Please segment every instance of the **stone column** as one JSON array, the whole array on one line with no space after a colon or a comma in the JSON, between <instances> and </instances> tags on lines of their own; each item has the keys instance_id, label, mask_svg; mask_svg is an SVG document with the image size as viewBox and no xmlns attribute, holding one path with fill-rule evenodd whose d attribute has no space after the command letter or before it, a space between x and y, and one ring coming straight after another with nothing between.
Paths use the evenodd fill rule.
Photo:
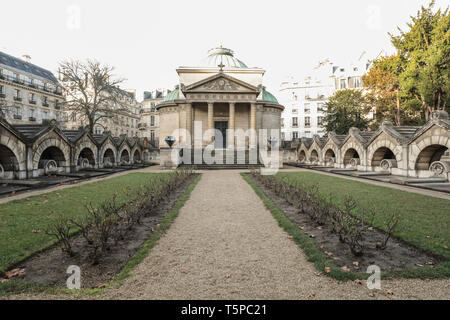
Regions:
<instances>
[{"instance_id":1,"label":"stone column","mask_svg":"<svg viewBox=\"0 0 450 320\"><path fill-rule=\"evenodd\" d=\"M233 102L229 103L229 115L228 138L227 140L228 148L230 148L234 147L234 140L235 120L235 104L236 103Z\"/></svg>"},{"instance_id":2,"label":"stone column","mask_svg":"<svg viewBox=\"0 0 450 320\"><path fill-rule=\"evenodd\" d=\"M214 128L214 103L212 102L208 102L208 129L213 130ZM210 140L211 143L213 140L213 135Z\"/></svg>"},{"instance_id":3,"label":"stone column","mask_svg":"<svg viewBox=\"0 0 450 320\"><path fill-rule=\"evenodd\" d=\"M187 133L189 133L190 137L190 141L191 142L187 141L191 146L193 142L192 119L192 104L190 103L189 102L186 106L186 129Z\"/></svg>"},{"instance_id":4,"label":"stone column","mask_svg":"<svg viewBox=\"0 0 450 320\"><path fill-rule=\"evenodd\" d=\"M251 132L250 143L250 148L256 148L257 143L256 142L256 137L257 139L256 132L256 103L251 103L250 112L250 127L252 134Z\"/></svg>"},{"instance_id":5,"label":"stone column","mask_svg":"<svg viewBox=\"0 0 450 320\"><path fill-rule=\"evenodd\" d=\"M210 102L208 102L208 129L214 129L214 117L213 119L214 113L214 103Z\"/></svg>"}]
</instances>

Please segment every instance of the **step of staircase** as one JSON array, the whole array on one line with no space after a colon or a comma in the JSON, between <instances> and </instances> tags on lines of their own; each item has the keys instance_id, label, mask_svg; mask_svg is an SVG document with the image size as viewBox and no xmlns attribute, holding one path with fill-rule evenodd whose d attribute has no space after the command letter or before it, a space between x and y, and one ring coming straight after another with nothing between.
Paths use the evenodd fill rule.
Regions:
<instances>
[{"instance_id":1,"label":"step of staircase","mask_svg":"<svg viewBox=\"0 0 450 320\"><path fill-rule=\"evenodd\" d=\"M183 164L179 166L181 167L180 168L186 167L190 167L194 166L197 170L245 170L258 169L263 167L263 165L259 164L210 164L212 165L205 164L189 165Z\"/></svg>"}]
</instances>

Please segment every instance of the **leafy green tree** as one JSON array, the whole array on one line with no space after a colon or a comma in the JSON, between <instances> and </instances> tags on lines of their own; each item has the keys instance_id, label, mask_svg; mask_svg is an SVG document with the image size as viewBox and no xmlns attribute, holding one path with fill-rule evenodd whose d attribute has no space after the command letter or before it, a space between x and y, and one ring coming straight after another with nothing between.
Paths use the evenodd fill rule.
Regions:
<instances>
[{"instance_id":1,"label":"leafy green tree","mask_svg":"<svg viewBox=\"0 0 450 320\"><path fill-rule=\"evenodd\" d=\"M375 109L375 114L376 122L380 122L387 118L393 120L396 125L400 126L402 122L402 111L400 93L401 89L398 78L401 71L401 62L398 55L394 55L387 57L382 57L374 61L371 68L368 73L364 75L362 79L365 87L368 89L366 96Z\"/></svg>"},{"instance_id":2,"label":"leafy green tree","mask_svg":"<svg viewBox=\"0 0 450 320\"><path fill-rule=\"evenodd\" d=\"M416 98L410 94L401 87L399 79L400 75L404 70L404 65L398 54L389 56L383 56L373 61L370 70L362 78L366 92L366 97L368 101L372 106L374 110L374 120L371 126L373 128L379 126L383 120L387 120L392 121L395 125L399 126L407 124L420 124L420 108L417 107L418 102Z\"/></svg>"},{"instance_id":3,"label":"leafy green tree","mask_svg":"<svg viewBox=\"0 0 450 320\"><path fill-rule=\"evenodd\" d=\"M370 120L366 116L370 111L371 108L361 90L345 89L336 92L329 100L326 105L327 107L327 111L323 121L327 132L333 131L338 134L347 134L351 127L355 127L365 131L368 127Z\"/></svg>"},{"instance_id":4,"label":"leafy green tree","mask_svg":"<svg viewBox=\"0 0 450 320\"><path fill-rule=\"evenodd\" d=\"M398 51L400 62L403 66L404 70L399 74L399 84L405 94L409 94L419 100L421 105L421 111L427 121L431 112L435 110L444 110L450 106L450 19L448 9L444 11L438 10L433 13L434 0L426 8L422 6L415 17L411 17L411 22L407 24L409 30L403 31L399 28L400 35L394 35L390 34L392 43Z\"/></svg>"}]
</instances>

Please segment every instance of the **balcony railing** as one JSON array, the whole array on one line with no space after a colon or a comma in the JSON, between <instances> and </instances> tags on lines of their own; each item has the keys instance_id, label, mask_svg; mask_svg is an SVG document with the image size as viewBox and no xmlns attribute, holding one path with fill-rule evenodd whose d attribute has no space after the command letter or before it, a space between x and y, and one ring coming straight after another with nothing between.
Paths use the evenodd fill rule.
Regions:
<instances>
[{"instance_id":1,"label":"balcony railing","mask_svg":"<svg viewBox=\"0 0 450 320\"><path fill-rule=\"evenodd\" d=\"M34 117L29 117L29 121L35 122L36 120L36 118Z\"/></svg>"},{"instance_id":2,"label":"balcony railing","mask_svg":"<svg viewBox=\"0 0 450 320\"><path fill-rule=\"evenodd\" d=\"M17 120L21 120L22 119L22 115L14 114L13 118Z\"/></svg>"},{"instance_id":3,"label":"balcony railing","mask_svg":"<svg viewBox=\"0 0 450 320\"><path fill-rule=\"evenodd\" d=\"M61 109L61 105L59 104L55 104L55 108L56 110L60 110Z\"/></svg>"},{"instance_id":4,"label":"balcony railing","mask_svg":"<svg viewBox=\"0 0 450 320\"><path fill-rule=\"evenodd\" d=\"M57 95L62 96L62 91L60 88L54 89L47 88L46 86L42 85L35 84L30 82L27 82L21 79L5 75L1 74L0 77L1 80L4 80L18 84L30 87L31 88L36 89L47 92Z\"/></svg>"},{"instance_id":5,"label":"balcony railing","mask_svg":"<svg viewBox=\"0 0 450 320\"><path fill-rule=\"evenodd\" d=\"M47 107L49 107L49 104L47 103L42 103L42 106Z\"/></svg>"},{"instance_id":6,"label":"balcony railing","mask_svg":"<svg viewBox=\"0 0 450 320\"><path fill-rule=\"evenodd\" d=\"M2 93L0 93L0 98L6 98L6 94Z\"/></svg>"},{"instance_id":7,"label":"balcony railing","mask_svg":"<svg viewBox=\"0 0 450 320\"><path fill-rule=\"evenodd\" d=\"M20 97L15 96L14 99L16 101L17 101L21 102L22 100L22 98Z\"/></svg>"},{"instance_id":8,"label":"balcony railing","mask_svg":"<svg viewBox=\"0 0 450 320\"><path fill-rule=\"evenodd\" d=\"M29 103L35 105L36 105L37 102L34 100L29 100Z\"/></svg>"}]
</instances>

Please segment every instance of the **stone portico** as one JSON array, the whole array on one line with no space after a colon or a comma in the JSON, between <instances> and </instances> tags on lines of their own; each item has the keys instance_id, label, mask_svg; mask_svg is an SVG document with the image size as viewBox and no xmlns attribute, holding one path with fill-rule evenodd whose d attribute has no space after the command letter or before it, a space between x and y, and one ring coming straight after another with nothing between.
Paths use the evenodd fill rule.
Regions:
<instances>
[{"instance_id":1,"label":"stone portico","mask_svg":"<svg viewBox=\"0 0 450 320\"><path fill-rule=\"evenodd\" d=\"M258 68L249 68L234 57L231 50L223 48L211 49L205 67L181 67L176 70L179 76L179 85L157 107L160 113L160 153L161 165L165 167L174 167L181 163L173 163L172 154L174 149L192 150L197 153L212 145L215 150L223 150L228 153L242 150L246 151L257 150L259 146L258 135L261 129L266 129L268 137L280 138L281 114L283 108L272 94L268 92L262 84L262 80L265 70ZM171 149L164 140L169 136L176 139ZM217 66L207 65L218 62Z\"/></svg>"}]
</instances>

